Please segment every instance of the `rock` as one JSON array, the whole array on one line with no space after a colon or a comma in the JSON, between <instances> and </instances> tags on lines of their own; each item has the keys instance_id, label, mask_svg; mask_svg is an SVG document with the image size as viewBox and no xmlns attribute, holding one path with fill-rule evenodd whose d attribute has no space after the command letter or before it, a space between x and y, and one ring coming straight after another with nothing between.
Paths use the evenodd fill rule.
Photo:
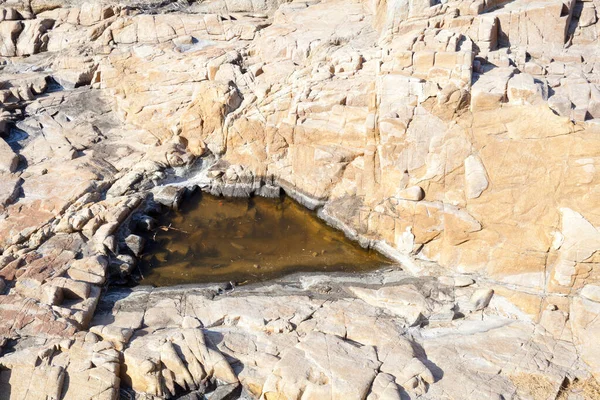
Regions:
<instances>
[{"instance_id":1,"label":"rock","mask_svg":"<svg viewBox=\"0 0 600 400\"><path fill-rule=\"evenodd\" d=\"M19 35L23 29L23 23L16 21L10 21L6 20L1 22L0 23L0 36L2 40L0 43L0 56L9 57L17 55L16 41Z\"/></svg>"},{"instance_id":2,"label":"rock","mask_svg":"<svg viewBox=\"0 0 600 400\"><path fill-rule=\"evenodd\" d=\"M559 237L560 241L557 245L556 253L557 257L553 265L551 273L551 283L556 287L569 287L573 284L577 271L576 265L591 256L595 250L596 246L600 245L600 231L580 214L568 208L563 208L561 211L561 228Z\"/></svg>"},{"instance_id":3,"label":"rock","mask_svg":"<svg viewBox=\"0 0 600 400\"><path fill-rule=\"evenodd\" d=\"M220 386L208 395L207 398L209 400L231 400L239 398L240 386L239 384L229 384Z\"/></svg>"},{"instance_id":4,"label":"rock","mask_svg":"<svg viewBox=\"0 0 600 400\"><path fill-rule=\"evenodd\" d=\"M408 325L412 326L420 322L421 318L429 314L429 306L426 299L416 288L409 286L399 286L395 287L387 287L376 290L372 290L361 288L349 288L355 295L369 304L376 306L385 308L405 319Z\"/></svg>"},{"instance_id":5,"label":"rock","mask_svg":"<svg viewBox=\"0 0 600 400\"><path fill-rule=\"evenodd\" d=\"M117 397L119 381L118 374L119 359L117 354L111 353L112 347L107 343L89 342L79 335L74 338L65 342L60 342L55 339L44 345L36 344L28 348L20 349L9 355L0 358L0 363L3 367L3 379L0 384L0 391L4 394L8 393L12 396L26 396L34 390L36 394L48 398L85 399ZM36 366L38 360L44 364ZM81 390L82 386L86 389L82 394Z\"/></svg>"},{"instance_id":6,"label":"rock","mask_svg":"<svg viewBox=\"0 0 600 400\"><path fill-rule=\"evenodd\" d=\"M16 55L21 56L27 56L39 53L39 52L44 51L47 44L48 37L46 32L53 26L55 21L51 19L35 19L35 20L22 21L23 27L22 33L21 31L16 42Z\"/></svg>"},{"instance_id":7,"label":"rock","mask_svg":"<svg viewBox=\"0 0 600 400\"><path fill-rule=\"evenodd\" d=\"M425 198L425 194L422 188L418 186L413 186L402 190L398 192L397 197L401 199L415 201L419 201Z\"/></svg>"},{"instance_id":8,"label":"rock","mask_svg":"<svg viewBox=\"0 0 600 400\"><path fill-rule=\"evenodd\" d=\"M350 348L351 345L343 342L336 336L314 332L310 334L296 346L286 351L265 383L262 397L267 398L296 398L303 392L307 393L307 398L315 399L320 398L362 398L366 396L370 385L377 373L376 371L380 364L372 347ZM288 384L282 385L283 381Z\"/></svg>"},{"instance_id":9,"label":"rock","mask_svg":"<svg viewBox=\"0 0 600 400\"><path fill-rule=\"evenodd\" d=\"M472 111L479 111L489 109L497 108L500 104L506 100L506 90L509 79L513 76L513 69L501 68L500 71L494 74L484 74L478 77L480 78L473 84L471 95L471 107Z\"/></svg>"},{"instance_id":10,"label":"rock","mask_svg":"<svg viewBox=\"0 0 600 400\"><path fill-rule=\"evenodd\" d=\"M180 203L182 199L184 188L172 186L161 186L153 189L154 201L169 208L178 209Z\"/></svg>"},{"instance_id":11,"label":"rock","mask_svg":"<svg viewBox=\"0 0 600 400\"><path fill-rule=\"evenodd\" d=\"M135 390L141 393L156 395L174 394L174 383L183 388L194 390L198 388L206 374L230 383L238 382L232 372L228 372L229 376L223 374L222 362L229 366L220 355L213 350L207 349L201 331L194 329L187 329L181 332L172 329L163 332L160 336L151 335L133 338L130 346L124 353L124 359L128 379ZM169 342L164 340L170 338ZM178 349L174 348L174 343Z\"/></svg>"},{"instance_id":12,"label":"rock","mask_svg":"<svg viewBox=\"0 0 600 400\"><path fill-rule=\"evenodd\" d=\"M139 257L142 253L144 249L145 240L141 237L140 236L131 234L126 237L125 240L128 249L137 257Z\"/></svg>"},{"instance_id":13,"label":"rock","mask_svg":"<svg viewBox=\"0 0 600 400\"><path fill-rule=\"evenodd\" d=\"M0 140L0 172L15 172L18 166L19 160L19 156L13 152L13 151L10 147L4 140Z\"/></svg>"},{"instance_id":14,"label":"rock","mask_svg":"<svg viewBox=\"0 0 600 400\"><path fill-rule=\"evenodd\" d=\"M108 263L105 257L99 256L96 256L74 261L67 271L67 275L72 279L99 285L103 284L105 281Z\"/></svg>"},{"instance_id":15,"label":"rock","mask_svg":"<svg viewBox=\"0 0 600 400\"><path fill-rule=\"evenodd\" d=\"M20 188L23 181L20 177L10 174L0 174L0 207L4 207L10 204L16 200L19 194Z\"/></svg>"},{"instance_id":16,"label":"rock","mask_svg":"<svg viewBox=\"0 0 600 400\"><path fill-rule=\"evenodd\" d=\"M90 285L84 282L80 282L65 278L55 278L51 280L51 284L57 287L62 289L66 297L72 298L76 298L84 300L90 296Z\"/></svg>"},{"instance_id":17,"label":"rock","mask_svg":"<svg viewBox=\"0 0 600 400\"><path fill-rule=\"evenodd\" d=\"M572 104L568 97L559 95L555 95L549 98L548 103L549 107L560 116L570 116Z\"/></svg>"},{"instance_id":18,"label":"rock","mask_svg":"<svg viewBox=\"0 0 600 400\"><path fill-rule=\"evenodd\" d=\"M587 284L589 285L584 286L582 290L581 291L581 296L589 300L600 303L600 286Z\"/></svg>"},{"instance_id":19,"label":"rock","mask_svg":"<svg viewBox=\"0 0 600 400\"><path fill-rule=\"evenodd\" d=\"M533 77L525 72L512 77L508 82L507 91L507 96L510 103L517 104L535 104L547 101L547 94L541 84L537 83Z\"/></svg>"},{"instance_id":20,"label":"rock","mask_svg":"<svg viewBox=\"0 0 600 400\"><path fill-rule=\"evenodd\" d=\"M490 289L479 289L474 292L470 299L470 303L472 307L473 311L481 310L487 307L494 293L494 291Z\"/></svg>"},{"instance_id":21,"label":"rock","mask_svg":"<svg viewBox=\"0 0 600 400\"><path fill-rule=\"evenodd\" d=\"M51 284L46 284L41 287L39 298L42 303L50 305L61 305L64 299L63 289Z\"/></svg>"},{"instance_id":22,"label":"rock","mask_svg":"<svg viewBox=\"0 0 600 400\"><path fill-rule=\"evenodd\" d=\"M144 215L146 216L142 216L135 219L137 228L144 231L151 231L155 229L157 224L157 222L154 218Z\"/></svg>"},{"instance_id":23,"label":"rock","mask_svg":"<svg viewBox=\"0 0 600 400\"><path fill-rule=\"evenodd\" d=\"M402 399L401 392L395 381L395 377L388 374L383 373L379 373L376 377L373 383L372 390L366 400L398 400Z\"/></svg>"},{"instance_id":24,"label":"rock","mask_svg":"<svg viewBox=\"0 0 600 400\"><path fill-rule=\"evenodd\" d=\"M594 344L598 337L598 325L597 314L600 310L599 303L594 301L587 301L586 299L576 298L571 304L569 312L569 319L573 335L573 341L579 350L583 352L583 359L590 367L595 379L600 375L600 365L598 355L598 349Z\"/></svg>"},{"instance_id":25,"label":"rock","mask_svg":"<svg viewBox=\"0 0 600 400\"><path fill-rule=\"evenodd\" d=\"M593 3L585 4L584 3L579 20L579 26L583 28L583 27L587 27L595 24L597 21L596 9Z\"/></svg>"}]
</instances>

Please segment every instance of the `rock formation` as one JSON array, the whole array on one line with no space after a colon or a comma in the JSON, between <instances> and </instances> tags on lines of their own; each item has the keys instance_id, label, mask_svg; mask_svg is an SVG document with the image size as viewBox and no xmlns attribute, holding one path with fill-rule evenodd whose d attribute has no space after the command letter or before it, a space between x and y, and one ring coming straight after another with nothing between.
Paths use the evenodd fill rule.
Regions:
<instances>
[{"instance_id":1,"label":"rock formation","mask_svg":"<svg viewBox=\"0 0 600 400\"><path fill-rule=\"evenodd\" d=\"M600 251L600 66L598 0L440 0L172 1L0 0L0 399L117 399L120 391L148 399L248 397L266 399L337 399L600 398ZM151 230L150 212L180 204L180 190L163 184L172 173L190 176L189 181L212 193L233 196L276 195L280 188L365 247L373 247L398 261L400 267L363 276L298 277L248 288L219 288L104 290L110 282L131 274L144 243L131 236L141 226Z\"/></svg>"}]
</instances>

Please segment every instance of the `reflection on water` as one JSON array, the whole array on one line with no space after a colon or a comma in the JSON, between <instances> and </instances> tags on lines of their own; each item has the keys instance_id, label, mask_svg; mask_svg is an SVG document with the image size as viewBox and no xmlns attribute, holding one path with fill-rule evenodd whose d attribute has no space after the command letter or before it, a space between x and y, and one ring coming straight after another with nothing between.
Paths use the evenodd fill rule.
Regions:
<instances>
[{"instance_id":1,"label":"reflection on water","mask_svg":"<svg viewBox=\"0 0 600 400\"><path fill-rule=\"evenodd\" d=\"M253 198L249 199L233 198L219 198L198 192L185 202L181 210L170 212L159 221L160 226L142 261L143 280L139 283L162 286L191 283L223 282L230 281L241 283L261 281L300 271L363 271L375 269L391 262L377 252L363 249L348 239L340 232L328 226L313 213L288 198L278 199Z\"/></svg>"}]
</instances>

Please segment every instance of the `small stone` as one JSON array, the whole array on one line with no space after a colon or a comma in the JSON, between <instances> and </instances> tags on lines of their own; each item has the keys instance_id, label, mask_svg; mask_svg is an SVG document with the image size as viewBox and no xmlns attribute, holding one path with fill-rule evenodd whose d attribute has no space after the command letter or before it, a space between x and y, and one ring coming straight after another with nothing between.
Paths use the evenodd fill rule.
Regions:
<instances>
[{"instance_id":1,"label":"small stone","mask_svg":"<svg viewBox=\"0 0 600 400\"><path fill-rule=\"evenodd\" d=\"M109 235L111 236L107 236L104 240L103 243L104 247L114 254L115 252L116 254L117 246L117 241L114 235Z\"/></svg>"},{"instance_id":2,"label":"small stone","mask_svg":"<svg viewBox=\"0 0 600 400\"><path fill-rule=\"evenodd\" d=\"M424 190L419 186L413 186L402 190L398 192L397 197L404 200L415 201L420 201L424 199L425 195Z\"/></svg>"},{"instance_id":3,"label":"small stone","mask_svg":"<svg viewBox=\"0 0 600 400\"><path fill-rule=\"evenodd\" d=\"M185 36L181 36L174 39L173 40L174 45L180 47L186 45L191 45L194 43L194 39L192 36L188 35L183 35Z\"/></svg>"},{"instance_id":4,"label":"small stone","mask_svg":"<svg viewBox=\"0 0 600 400\"><path fill-rule=\"evenodd\" d=\"M119 270L121 274L121 275L125 276L130 275L133 270L134 266L135 265L127 263L123 263L119 265Z\"/></svg>"},{"instance_id":5,"label":"small stone","mask_svg":"<svg viewBox=\"0 0 600 400\"><path fill-rule=\"evenodd\" d=\"M91 332L87 332L85 338L85 342L95 344L99 342L99 339L97 335Z\"/></svg>"},{"instance_id":6,"label":"small stone","mask_svg":"<svg viewBox=\"0 0 600 400\"><path fill-rule=\"evenodd\" d=\"M473 307L473 310L476 311L481 310L487 307L494 293L493 289L480 289L474 292L471 297L470 302Z\"/></svg>"},{"instance_id":7,"label":"small stone","mask_svg":"<svg viewBox=\"0 0 600 400\"><path fill-rule=\"evenodd\" d=\"M125 242L127 246L132 252L136 257L138 257L142 254L145 242L144 238L140 237L141 236L130 234L125 240Z\"/></svg>"},{"instance_id":8,"label":"small stone","mask_svg":"<svg viewBox=\"0 0 600 400\"><path fill-rule=\"evenodd\" d=\"M177 209L182 199L183 195L184 188L180 187L170 186L161 186L153 189L152 192L154 196L154 201L160 204L170 208Z\"/></svg>"},{"instance_id":9,"label":"small stone","mask_svg":"<svg viewBox=\"0 0 600 400\"><path fill-rule=\"evenodd\" d=\"M137 218L136 223L136 227L141 230L146 231L151 231L156 228L157 222L154 218L153 218L149 216L145 215L144 215Z\"/></svg>"},{"instance_id":10,"label":"small stone","mask_svg":"<svg viewBox=\"0 0 600 400\"><path fill-rule=\"evenodd\" d=\"M126 263L134 265L136 264L136 260L133 256L126 254L121 254L117 256L117 260L118 260L123 263Z\"/></svg>"}]
</instances>

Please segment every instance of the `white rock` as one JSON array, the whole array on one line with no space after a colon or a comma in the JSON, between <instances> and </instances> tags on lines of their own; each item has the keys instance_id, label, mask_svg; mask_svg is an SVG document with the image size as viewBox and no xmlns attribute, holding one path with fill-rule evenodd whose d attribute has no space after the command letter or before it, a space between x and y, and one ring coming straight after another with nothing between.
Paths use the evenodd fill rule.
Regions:
<instances>
[{"instance_id":1,"label":"white rock","mask_svg":"<svg viewBox=\"0 0 600 400\"><path fill-rule=\"evenodd\" d=\"M481 310L485 308L489 303L494 293L493 289L479 289L471 296L470 301L472 307L474 311Z\"/></svg>"},{"instance_id":2,"label":"white rock","mask_svg":"<svg viewBox=\"0 0 600 400\"><path fill-rule=\"evenodd\" d=\"M592 25L596 23L597 21L596 9L593 2L583 2L583 8L579 20L579 27L587 27Z\"/></svg>"},{"instance_id":3,"label":"white rock","mask_svg":"<svg viewBox=\"0 0 600 400\"><path fill-rule=\"evenodd\" d=\"M547 98L546 92L541 83L536 82L532 76L526 73L522 73L512 77L508 82L507 93L509 102L513 104L536 104L546 100Z\"/></svg>"},{"instance_id":4,"label":"white rock","mask_svg":"<svg viewBox=\"0 0 600 400\"><path fill-rule=\"evenodd\" d=\"M474 199L479 197L483 191L487 189L489 184L485 167L479 157L475 155L471 155L465 159L464 163L465 169L465 194L468 199Z\"/></svg>"},{"instance_id":5,"label":"white rock","mask_svg":"<svg viewBox=\"0 0 600 400\"><path fill-rule=\"evenodd\" d=\"M404 200L417 201L423 200L425 196L425 192L423 190L420 186L412 186L398 192L397 197Z\"/></svg>"},{"instance_id":6,"label":"white rock","mask_svg":"<svg viewBox=\"0 0 600 400\"><path fill-rule=\"evenodd\" d=\"M592 301L600 303L600 286L596 285L591 285L587 284L581 291L581 296L586 298Z\"/></svg>"}]
</instances>

